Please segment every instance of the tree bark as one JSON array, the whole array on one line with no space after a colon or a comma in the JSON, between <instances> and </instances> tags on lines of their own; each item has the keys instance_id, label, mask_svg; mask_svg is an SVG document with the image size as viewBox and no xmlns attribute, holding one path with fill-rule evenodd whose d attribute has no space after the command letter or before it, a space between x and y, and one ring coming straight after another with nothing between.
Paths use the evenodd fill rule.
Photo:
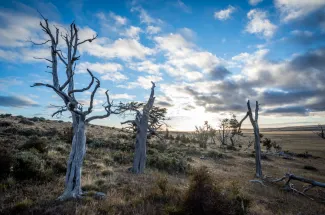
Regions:
<instances>
[{"instance_id":1,"label":"tree bark","mask_svg":"<svg viewBox=\"0 0 325 215\"><path fill-rule=\"evenodd\" d=\"M143 117L140 124L140 125L138 128L137 134L136 137L135 152L133 164L133 173L138 174L142 174L144 171L146 164L146 146L147 136L148 118L146 121Z\"/></svg>"},{"instance_id":2,"label":"tree bark","mask_svg":"<svg viewBox=\"0 0 325 215\"><path fill-rule=\"evenodd\" d=\"M78 122L77 129L75 133L73 138L71 151L69 157L67 164L67 169L65 183L65 190L63 194L58 199L63 200L70 198L80 198L82 194L81 185L81 178L82 166L84 157L86 150L86 146L85 123L85 117L80 116Z\"/></svg>"},{"instance_id":3,"label":"tree bark","mask_svg":"<svg viewBox=\"0 0 325 215\"><path fill-rule=\"evenodd\" d=\"M260 136L259 132L258 119L258 115L259 105L257 101L256 102L255 116L255 120L254 121L252 111L250 106L250 102L248 100L247 104L248 110L248 115L249 117L254 130L255 144L255 155L256 173L256 177L258 178L262 177L261 157Z\"/></svg>"},{"instance_id":4,"label":"tree bark","mask_svg":"<svg viewBox=\"0 0 325 215\"><path fill-rule=\"evenodd\" d=\"M152 108L155 100L154 93L155 84L152 82L151 94L146 105L144 106L142 114L138 112L136 118L135 123L137 126L137 131L135 148L135 152L132 170L134 174L142 174L144 171L146 163L146 145L149 126L148 123L149 123L150 111Z\"/></svg>"}]
</instances>

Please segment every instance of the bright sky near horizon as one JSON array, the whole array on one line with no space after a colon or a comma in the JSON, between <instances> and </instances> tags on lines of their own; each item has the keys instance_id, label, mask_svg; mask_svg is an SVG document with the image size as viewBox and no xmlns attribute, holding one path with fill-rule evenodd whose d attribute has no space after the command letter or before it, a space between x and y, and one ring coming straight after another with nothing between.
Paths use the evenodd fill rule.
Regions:
<instances>
[{"instance_id":1,"label":"bright sky near horizon","mask_svg":"<svg viewBox=\"0 0 325 215\"><path fill-rule=\"evenodd\" d=\"M171 130L194 130L194 125L202 125L206 119L214 126L218 126L218 120L234 112L240 118L247 112L246 100L251 99L253 110L257 99L261 104L260 127L277 127L325 123L325 0L230 0L226 1L162 0L132 0L128 1L116 0L65 0L47 1L26 0L22 1L1 1L0 6L0 112L11 113L15 115L50 117L55 110L51 105L63 105L59 97L49 89L29 87L35 82L51 83L51 77L47 70L47 62L33 58L50 56L49 46L33 46L28 40L39 42L47 40L39 25L40 19L37 9L49 20L50 24L58 26L63 29L74 20L79 29L81 39L89 38L98 33L98 38L91 43L83 44L79 49L81 57L76 68L76 87L85 87L89 81L89 75L85 72L88 67L101 81L101 89L95 99L95 114L104 113L101 104L105 101L104 92L109 88L111 97L116 101L145 101L150 93L151 80L156 82L156 105L168 108ZM114 116L109 118L92 122L96 124L120 127L120 123L123 119ZM86 106L90 93L84 93L78 97ZM64 77L64 66L60 65L60 74ZM63 116L63 120L69 120L69 113ZM243 127L249 127L248 120Z\"/></svg>"}]
</instances>

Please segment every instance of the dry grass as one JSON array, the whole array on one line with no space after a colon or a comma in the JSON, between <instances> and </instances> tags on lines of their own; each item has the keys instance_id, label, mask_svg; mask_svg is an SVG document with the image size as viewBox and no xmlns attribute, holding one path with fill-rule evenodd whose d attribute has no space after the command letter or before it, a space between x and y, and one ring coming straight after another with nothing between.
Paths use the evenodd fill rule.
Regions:
<instances>
[{"instance_id":1,"label":"dry grass","mask_svg":"<svg viewBox=\"0 0 325 215\"><path fill-rule=\"evenodd\" d=\"M101 141L88 148L83 170L82 183L85 190L105 192L108 197L104 200L97 200L89 196L77 201L58 202L54 200L62 193L64 186L64 171L53 171L50 179L44 180L37 179L23 180L15 179L12 174L0 180L0 214L162 214L189 214L182 206L185 198L189 191L191 170L205 166L219 190L230 198L238 197L248 199L250 203L246 214L325 214L325 208L324 204L312 201L300 195L281 190L283 183L275 184L269 184L265 187L248 181L254 177L254 159L251 155L252 147L245 151L224 151L215 146L211 146L206 150L199 149L197 145L189 143L184 144L169 140L168 147L159 145L155 139L150 140L149 148L154 156L161 154L170 159L163 163L171 164L181 157L187 158L187 162L191 167L184 172L162 170L155 168L147 168L145 175L134 175L129 172L130 162L126 160L114 161L114 153L132 153L132 147L133 140L116 129L99 126L89 126L88 131L88 140L97 138ZM46 163L46 168L56 170L64 167L71 145L64 140L65 132L70 129L70 124L54 121L37 121L33 123L20 123L21 119L14 117L0 118L0 150L10 154L14 155L22 150L31 151ZM319 139L311 132L300 132L264 132L265 136L280 143L283 149L298 153L307 151L311 154L320 158L304 158L294 157L294 160L285 160L279 157L269 156L268 160L262 160L263 173L268 176L281 177L290 170L294 174L325 182L325 141ZM43 154L32 149L25 149L21 148L33 135L45 138L48 145ZM325 198L324 191L315 188L309 191L311 195ZM208 155L211 150L217 153L221 153L226 156L206 156L207 159L199 159L203 155ZM249 137L242 139L243 149L246 147ZM302 188L302 184L294 182L297 188Z\"/></svg>"}]
</instances>

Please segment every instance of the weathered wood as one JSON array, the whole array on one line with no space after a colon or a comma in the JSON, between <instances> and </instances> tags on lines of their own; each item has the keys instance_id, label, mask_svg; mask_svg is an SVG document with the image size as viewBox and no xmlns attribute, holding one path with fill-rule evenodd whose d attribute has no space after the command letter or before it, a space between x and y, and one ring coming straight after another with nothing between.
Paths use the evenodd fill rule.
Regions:
<instances>
[{"instance_id":1,"label":"weathered wood","mask_svg":"<svg viewBox=\"0 0 325 215\"><path fill-rule=\"evenodd\" d=\"M143 173L146 165L146 145L148 133L152 134L156 134L156 130L151 126L149 124L149 119L154 117L150 115L150 111L152 110L155 99L154 94L155 83L153 81L152 84L151 93L147 103L143 107L142 113L137 109L143 105L141 105L136 103L132 103L128 105L124 105L120 107L122 112L129 111L135 111L136 115L135 120L128 120L120 124L130 124L136 127L135 151L134 156L132 168L132 173L139 174Z\"/></svg>"},{"instance_id":2,"label":"weathered wood","mask_svg":"<svg viewBox=\"0 0 325 215\"><path fill-rule=\"evenodd\" d=\"M250 106L250 102L248 99L247 103L247 107L248 109L247 113L243 119L239 122L238 131L240 131L243 121L248 117L250 117L249 118L254 130L255 148L255 159L256 171L255 175L257 178L261 178L262 176L261 156L260 138L258 121L258 117L259 105L257 100L256 102L255 115L255 119L254 119L251 107Z\"/></svg>"},{"instance_id":3,"label":"weathered wood","mask_svg":"<svg viewBox=\"0 0 325 215\"><path fill-rule=\"evenodd\" d=\"M78 46L86 42L91 42L98 37L97 35L90 39L87 39L81 42L78 41L78 30L74 22L70 26L70 30L64 35L60 35L66 44L66 56L65 58L61 50L56 49L59 42L59 30L57 27L56 30L55 35L52 33L47 20L42 16L45 21L40 23L42 30L46 33L50 40L38 45L46 44L48 41L51 42L51 55L52 59L44 59L52 64L47 67L52 68L52 72L53 84L36 83L31 87L44 86L50 88L63 100L64 106L61 106L59 110L55 112L52 116L56 116L65 111L70 111L72 116L73 137L71 150L67 164L67 169L65 183L65 189L63 193L58 199L63 200L70 198L79 198L82 196L81 183L81 175L84 156L86 152L86 138L85 134L86 126L91 120L105 118L116 112L111 109L112 107L107 91L106 90L107 101L107 105L103 106L107 114L100 116L92 116L87 119L87 115L91 114L93 107L93 101L95 94L100 86L100 82L87 68L87 70L91 78L90 84L86 87L81 89L75 89L74 84L74 78L76 63L80 56L76 56L78 50ZM96 81L96 85L91 94L90 101L90 105L87 111L83 111L83 108L74 96L75 93L82 92L90 89ZM67 79L64 81L62 86L60 86L58 72L58 57L67 69L65 70ZM68 86L67 92L64 90Z\"/></svg>"}]
</instances>

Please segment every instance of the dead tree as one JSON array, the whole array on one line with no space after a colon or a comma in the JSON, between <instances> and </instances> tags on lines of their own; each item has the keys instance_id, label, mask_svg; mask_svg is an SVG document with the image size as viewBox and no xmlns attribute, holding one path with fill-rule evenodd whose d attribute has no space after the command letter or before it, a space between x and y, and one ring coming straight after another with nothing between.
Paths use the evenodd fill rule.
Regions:
<instances>
[{"instance_id":1,"label":"dead tree","mask_svg":"<svg viewBox=\"0 0 325 215\"><path fill-rule=\"evenodd\" d=\"M213 142L215 142L214 135L215 137L216 131L214 130L211 129L213 128L209 125L208 121L205 121L203 126L195 126L195 130L196 129L194 133L195 139L199 142L199 146L202 148L207 148L207 142L208 144L209 137L211 137Z\"/></svg>"},{"instance_id":2,"label":"dead tree","mask_svg":"<svg viewBox=\"0 0 325 215\"><path fill-rule=\"evenodd\" d=\"M86 42L90 42L96 38L96 36L89 40L79 41L78 36L78 30L73 22L70 26L70 32L60 36L64 39L67 46L67 53L66 58L63 54L63 51L57 49L57 45L59 44L59 31L58 27L54 36L49 27L48 20L43 17L46 24L40 23L42 30L51 38L47 41L51 42L51 53L52 59L44 59L52 64L48 67L52 69L53 84L39 83L32 84L32 87L44 86L52 89L62 100L64 104L61 108L52 115L53 116L60 114L66 111L70 111L72 114L74 131L71 150L67 164L67 169L65 181L65 189L63 193L58 199L63 200L70 198L79 198L83 195L81 188L81 174L83 161L86 150L86 134L85 136L86 125L91 121L97 119L102 119L108 117L112 114L118 113L112 110L112 104L109 98L108 91L106 91L107 104L103 106L106 112L104 115L87 117L93 111L93 101L96 92L100 86L100 81L93 75L91 71L87 70L91 78L90 84L86 87L81 89L75 89L73 80L76 61L80 58L77 55L77 50L78 46ZM95 83L95 85L91 94L89 107L84 111L82 106L75 97L75 93L81 93L90 89ZM66 67L66 79L61 86L60 84L58 74L58 65L57 56ZM47 42L41 43L46 44Z\"/></svg>"},{"instance_id":3,"label":"dead tree","mask_svg":"<svg viewBox=\"0 0 325 215\"><path fill-rule=\"evenodd\" d=\"M73 76L76 66L77 61L79 60L80 56L78 56L78 47L83 44L87 42L91 42L97 38L97 35L93 36L93 38L87 39L80 41L78 33L79 32L74 22L70 25L68 30L63 33L55 25L55 34L51 29L48 20L40 13L43 19L40 23L41 28L48 38L45 42L40 43L36 43L31 40L29 41L34 45L45 45L50 44L51 59L43 58L37 58L35 59L45 60L51 64L46 67L51 69L52 81L52 85L56 91L63 91L67 89L68 92L73 92L68 96L74 97L74 80ZM61 86L59 82L58 67L58 59L65 66L66 80ZM72 122L73 131L76 132L78 127L78 117L80 117L71 110ZM61 115L65 108L61 107L57 112L53 113L52 117L56 116ZM66 47L59 50L59 41L60 37L64 42ZM65 99L62 95L58 94L61 99ZM64 51L67 54L63 54Z\"/></svg>"},{"instance_id":4,"label":"dead tree","mask_svg":"<svg viewBox=\"0 0 325 215\"><path fill-rule=\"evenodd\" d=\"M153 81L152 84L151 93L147 103L144 105L141 103L136 103L120 104L119 109L121 113L129 111L136 113L135 119L126 121L120 124L127 124L131 126L136 132L135 151L132 169L132 172L136 174L142 174L144 171L146 163L146 144L148 135L158 135L157 130L163 125L159 121L158 117L152 114L151 115L155 99L154 94L155 83ZM142 114L139 110L140 107L144 107L143 108Z\"/></svg>"},{"instance_id":5,"label":"dead tree","mask_svg":"<svg viewBox=\"0 0 325 215\"><path fill-rule=\"evenodd\" d=\"M288 173L280 179L268 180L270 182L279 182L283 181L287 179L286 184L285 182L284 188L285 190L292 191L309 198L309 199L314 200L314 199L307 195L306 192L312 188L314 187L318 187L325 188L325 183L320 182L313 180L304 178L304 177L293 175L295 174ZM309 184L308 186L304 187L305 188L301 191L297 190L294 186L294 185L290 183L292 179L293 180L294 180Z\"/></svg>"},{"instance_id":6,"label":"dead tree","mask_svg":"<svg viewBox=\"0 0 325 215\"><path fill-rule=\"evenodd\" d=\"M261 178L262 176L261 157L261 153L260 138L258 121L258 117L259 105L257 100L256 102L255 115L255 119L254 119L250 105L250 101L248 99L247 103L247 107L248 109L247 113L243 119L239 122L238 127L238 131L240 131L243 121L244 121L248 116L250 120L254 130L255 146L255 156L256 172L256 176L257 178Z\"/></svg>"},{"instance_id":7,"label":"dead tree","mask_svg":"<svg viewBox=\"0 0 325 215\"><path fill-rule=\"evenodd\" d=\"M230 122L228 118L226 118L222 120L221 119L220 124L217 135L217 140L220 142L221 146L226 146L227 144L227 140L230 134L230 129L229 131L230 126L229 122Z\"/></svg>"},{"instance_id":8,"label":"dead tree","mask_svg":"<svg viewBox=\"0 0 325 215\"><path fill-rule=\"evenodd\" d=\"M93 108L93 102L95 94L97 90L100 86L100 82L88 69L87 71L91 77L91 81L87 87L80 89L75 89L71 91L65 92L65 91L56 89L53 85L42 83L36 83L31 87L44 86L53 89L62 99L64 103L64 107L58 112L68 111L72 111L76 116L77 129L74 133L73 137L71 150L67 164L67 169L65 183L65 190L63 194L59 197L60 200L64 200L70 198L79 198L82 196L81 183L81 173L84 156L86 152L86 137L85 133L86 129L86 125L91 121L97 119L102 119L108 117L112 114L117 114L119 113L112 110L112 104L109 98L108 91L106 91L107 104L103 106L107 114L96 116L86 117L92 112ZM84 111L82 106L72 94L79 92L84 92L90 89L95 82L95 86L90 97L90 104L88 108Z\"/></svg>"}]
</instances>

